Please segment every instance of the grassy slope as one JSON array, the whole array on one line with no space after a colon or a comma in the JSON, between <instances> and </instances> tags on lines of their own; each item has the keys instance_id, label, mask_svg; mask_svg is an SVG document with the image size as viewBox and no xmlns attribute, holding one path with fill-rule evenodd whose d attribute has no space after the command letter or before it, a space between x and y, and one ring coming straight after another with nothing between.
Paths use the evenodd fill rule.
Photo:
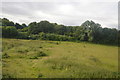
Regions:
<instances>
[{"instance_id":1,"label":"grassy slope","mask_svg":"<svg viewBox=\"0 0 120 80\"><path fill-rule=\"evenodd\" d=\"M28 78L36 78L41 77L48 78L58 78L63 77L68 78L75 78L80 77L78 78L97 77L117 77L115 72L117 72L118 60L118 48L114 46L109 46L93 44L83 42L79 43L69 42L47 41L33 40L27 40L7 39L3 39L3 54L7 53L10 57L8 58L4 58L3 61L3 73L4 77L9 77ZM41 51L46 54L47 54L47 56L43 56L37 58L39 59L29 59L34 56L35 56Z\"/></svg>"}]
</instances>

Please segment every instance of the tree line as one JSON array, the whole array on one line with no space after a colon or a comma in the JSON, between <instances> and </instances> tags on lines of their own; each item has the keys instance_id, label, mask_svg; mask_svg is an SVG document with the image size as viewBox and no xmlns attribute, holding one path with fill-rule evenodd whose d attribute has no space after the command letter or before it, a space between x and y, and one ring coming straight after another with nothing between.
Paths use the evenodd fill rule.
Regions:
<instances>
[{"instance_id":1,"label":"tree line","mask_svg":"<svg viewBox=\"0 0 120 80\"><path fill-rule=\"evenodd\" d=\"M0 26L2 26L2 36L5 38L10 38L27 39L40 39L45 40L62 41L78 41L76 42L82 41L86 41L95 43L106 44L112 44L117 45L120 39L119 40L120 36L120 30L118 30L114 28L102 28L101 25L92 21L88 21L88 20L83 23L79 26L68 26L62 25L55 23L51 23L47 21L33 22L31 22L31 23L27 25L24 22L23 24L15 23L11 21L10 22L7 18L3 18L1 19L0 17Z\"/></svg>"}]
</instances>

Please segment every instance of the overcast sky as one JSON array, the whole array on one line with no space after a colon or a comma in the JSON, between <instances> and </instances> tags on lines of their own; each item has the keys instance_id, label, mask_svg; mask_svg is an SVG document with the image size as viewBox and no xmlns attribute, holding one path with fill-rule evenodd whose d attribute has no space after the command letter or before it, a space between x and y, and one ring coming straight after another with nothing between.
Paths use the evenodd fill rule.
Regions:
<instances>
[{"instance_id":1,"label":"overcast sky","mask_svg":"<svg viewBox=\"0 0 120 80\"><path fill-rule=\"evenodd\" d=\"M0 12L0 17L5 17L15 22L21 23L25 23L28 24L31 22L36 21L38 22L43 20L47 20L50 22L66 25L70 25L74 26L77 25L77 26L81 25L84 21L88 20L92 20L97 23L99 23L103 26L101 27L117 28L118 26L118 0L93 0L89 1L85 0L50 0L17 0L19 1L11 0L4 0L3 2L2 0L2 5L0 5L0 7L2 10L2 12Z\"/></svg>"}]
</instances>

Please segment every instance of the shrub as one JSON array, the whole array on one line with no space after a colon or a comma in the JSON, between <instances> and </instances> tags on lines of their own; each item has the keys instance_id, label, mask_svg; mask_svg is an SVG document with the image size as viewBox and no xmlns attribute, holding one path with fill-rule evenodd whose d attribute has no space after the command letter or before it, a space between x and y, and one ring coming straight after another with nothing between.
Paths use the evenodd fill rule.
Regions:
<instances>
[{"instance_id":1,"label":"shrub","mask_svg":"<svg viewBox=\"0 0 120 80\"><path fill-rule=\"evenodd\" d=\"M26 32L19 32L17 38L20 39L30 39L28 37L28 33Z\"/></svg>"},{"instance_id":2,"label":"shrub","mask_svg":"<svg viewBox=\"0 0 120 80\"><path fill-rule=\"evenodd\" d=\"M60 45L58 44L60 43L56 42L57 45Z\"/></svg>"},{"instance_id":3,"label":"shrub","mask_svg":"<svg viewBox=\"0 0 120 80\"><path fill-rule=\"evenodd\" d=\"M8 74L3 74L3 78L12 78L14 77Z\"/></svg>"},{"instance_id":4,"label":"shrub","mask_svg":"<svg viewBox=\"0 0 120 80\"><path fill-rule=\"evenodd\" d=\"M18 34L18 33L17 29L13 26L6 26L8 27L4 26L2 28L2 37L9 38L15 38Z\"/></svg>"},{"instance_id":5,"label":"shrub","mask_svg":"<svg viewBox=\"0 0 120 80\"><path fill-rule=\"evenodd\" d=\"M75 39L72 37L64 35L60 35L52 33L44 33L42 32L38 34L40 35L35 38L38 38L39 36L39 39L46 40L59 41L73 41Z\"/></svg>"},{"instance_id":6,"label":"shrub","mask_svg":"<svg viewBox=\"0 0 120 80\"><path fill-rule=\"evenodd\" d=\"M31 57L28 59L38 59L38 57L34 56L35 57Z\"/></svg>"},{"instance_id":7,"label":"shrub","mask_svg":"<svg viewBox=\"0 0 120 80\"><path fill-rule=\"evenodd\" d=\"M37 57L48 56L43 52L41 51L37 53Z\"/></svg>"},{"instance_id":8,"label":"shrub","mask_svg":"<svg viewBox=\"0 0 120 80\"><path fill-rule=\"evenodd\" d=\"M41 45L39 48L43 48Z\"/></svg>"},{"instance_id":9,"label":"shrub","mask_svg":"<svg viewBox=\"0 0 120 80\"><path fill-rule=\"evenodd\" d=\"M24 50L19 50L16 52L21 53L25 53L30 52L26 49Z\"/></svg>"},{"instance_id":10,"label":"shrub","mask_svg":"<svg viewBox=\"0 0 120 80\"><path fill-rule=\"evenodd\" d=\"M39 73L38 78L41 78L43 76L42 73Z\"/></svg>"},{"instance_id":11,"label":"shrub","mask_svg":"<svg viewBox=\"0 0 120 80\"><path fill-rule=\"evenodd\" d=\"M9 58L10 57L7 53L3 54L2 58L3 57L4 58Z\"/></svg>"}]
</instances>

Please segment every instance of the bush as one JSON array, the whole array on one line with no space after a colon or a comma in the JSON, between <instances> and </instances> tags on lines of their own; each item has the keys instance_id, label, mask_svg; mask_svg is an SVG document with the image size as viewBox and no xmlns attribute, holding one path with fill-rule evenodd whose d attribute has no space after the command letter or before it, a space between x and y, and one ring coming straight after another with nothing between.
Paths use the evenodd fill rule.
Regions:
<instances>
[{"instance_id":1,"label":"bush","mask_svg":"<svg viewBox=\"0 0 120 80\"><path fill-rule=\"evenodd\" d=\"M26 32L19 32L17 38L20 39L30 39L28 37L28 33Z\"/></svg>"},{"instance_id":2,"label":"bush","mask_svg":"<svg viewBox=\"0 0 120 80\"><path fill-rule=\"evenodd\" d=\"M41 45L39 48L43 48Z\"/></svg>"},{"instance_id":3,"label":"bush","mask_svg":"<svg viewBox=\"0 0 120 80\"><path fill-rule=\"evenodd\" d=\"M38 78L41 78L43 76L42 73L39 73Z\"/></svg>"},{"instance_id":4,"label":"bush","mask_svg":"<svg viewBox=\"0 0 120 80\"><path fill-rule=\"evenodd\" d=\"M8 78L12 78L14 77L8 74L3 74L3 76L2 77L7 79Z\"/></svg>"},{"instance_id":5,"label":"bush","mask_svg":"<svg viewBox=\"0 0 120 80\"><path fill-rule=\"evenodd\" d=\"M46 40L59 41L73 41L74 39L74 38L69 36L61 35L50 33L44 33L42 32L38 34L40 35L35 37L37 38L40 37L38 38L42 40Z\"/></svg>"},{"instance_id":6,"label":"bush","mask_svg":"<svg viewBox=\"0 0 120 80\"><path fill-rule=\"evenodd\" d=\"M38 57L48 56L43 52L41 51L39 52L36 53L36 54L29 58L30 59L38 59Z\"/></svg>"},{"instance_id":7,"label":"bush","mask_svg":"<svg viewBox=\"0 0 120 80\"><path fill-rule=\"evenodd\" d=\"M3 54L2 58L3 57L4 58L9 58L10 57L7 53Z\"/></svg>"},{"instance_id":8,"label":"bush","mask_svg":"<svg viewBox=\"0 0 120 80\"><path fill-rule=\"evenodd\" d=\"M43 52L41 51L37 53L37 57L48 56Z\"/></svg>"},{"instance_id":9,"label":"bush","mask_svg":"<svg viewBox=\"0 0 120 80\"><path fill-rule=\"evenodd\" d=\"M28 59L38 59L38 57L34 56L35 57L31 57Z\"/></svg>"},{"instance_id":10,"label":"bush","mask_svg":"<svg viewBox=\"0 0 120 80\"><path fill-rule=\"evenodd\" d=\"M25 53L30 52L26 49L24 50L19 50L16 52L21 53Z\"/></svg>"},{"instance_id":11,"label":"bush","mask_svg":"<svg viewBox=\"0 0 120 80\"><path fill-rule=\"evenodd\" d=\"M9 38L16 38L18 36L18 32L16 28L13 26L2 26L2 37Z\"/></svg>"}]
</instances>

